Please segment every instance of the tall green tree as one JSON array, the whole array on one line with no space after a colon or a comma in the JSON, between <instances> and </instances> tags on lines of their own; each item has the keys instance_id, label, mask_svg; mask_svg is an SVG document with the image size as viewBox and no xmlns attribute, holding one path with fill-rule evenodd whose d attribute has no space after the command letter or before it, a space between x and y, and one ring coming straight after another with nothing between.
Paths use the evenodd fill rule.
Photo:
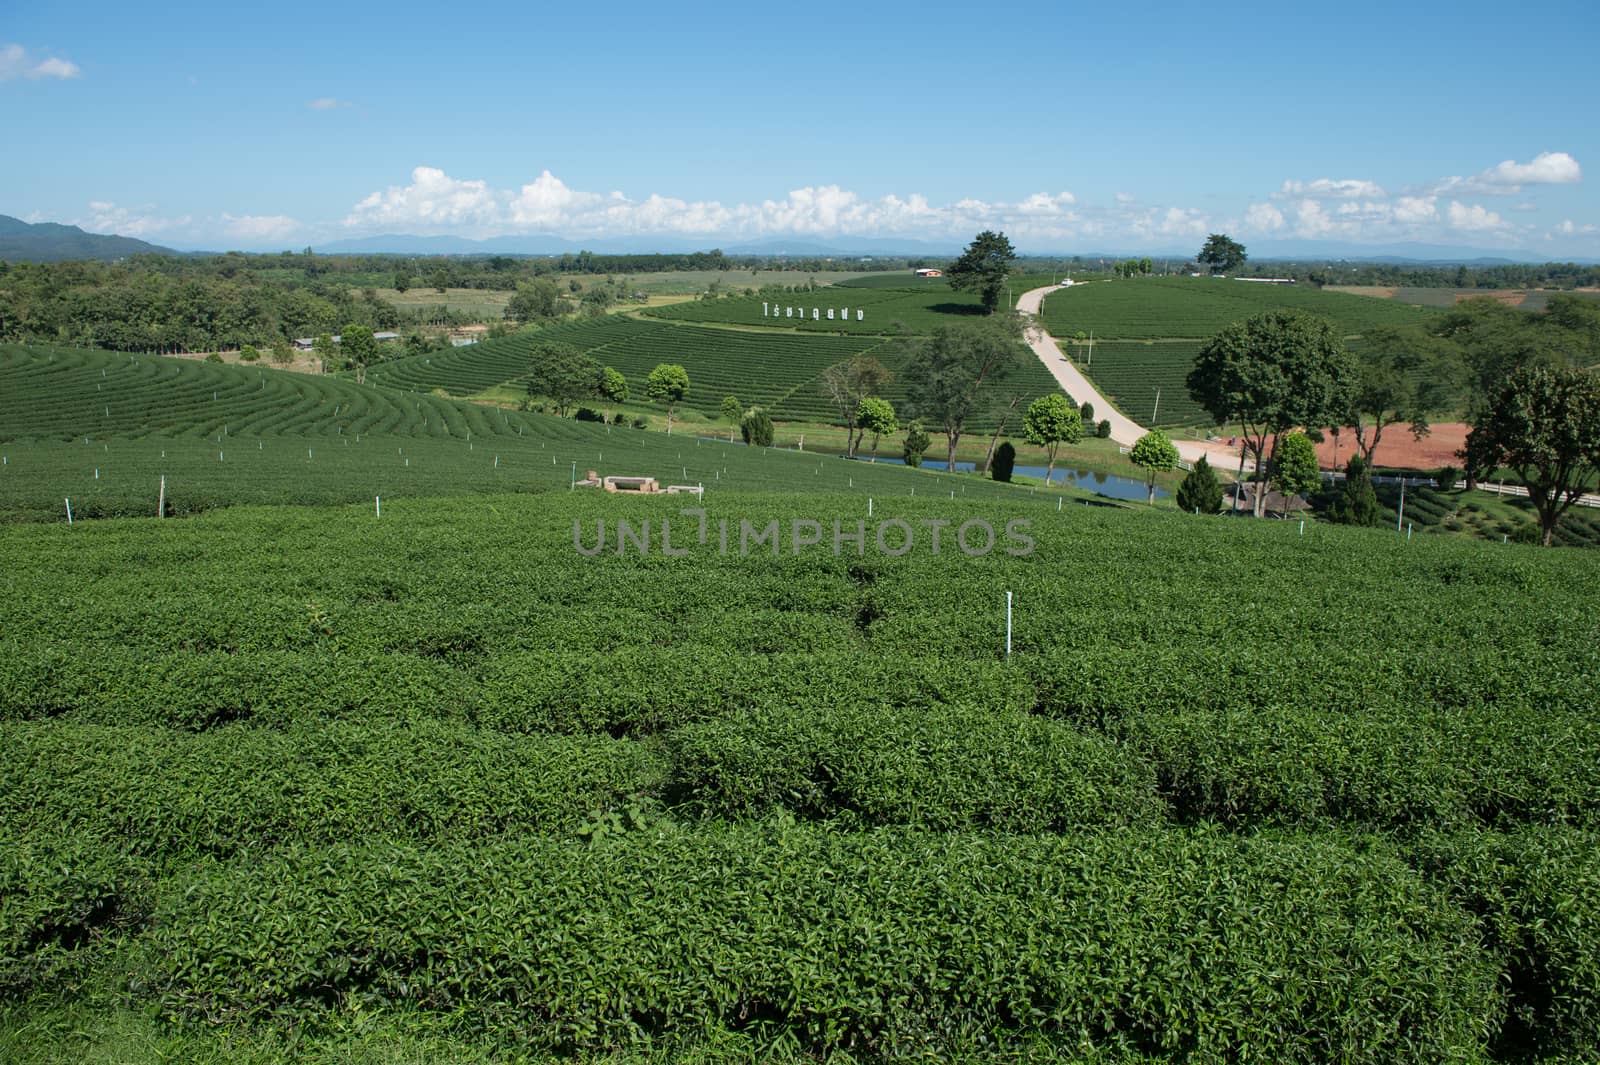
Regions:
<instances>
[{"instance_id":1,"label":"tall green tree","mask_svg":"<svg viewBox=\"0 0 1600 1065\"><path fill-rule=\"evenodd\" d=\"M856 413L856 424L864 435L871 432L873 439L871 455L874 460L881 435L891 435L898 430L898 422L895 410L889 401L879 397L867 397L862 400Z\"/></svg>"},{"instance_id":2,"label":"tall green tree","mask_svg":"<svg viewBox=\"0 0 1600 1065\"><path fill-rule=\"evenodd\" d=\"M1000 381L1021 365L1026 351L1021 342L1024 324L1021 316L1013 312L974 322L938 327L930 338L914 351L905 370L910 383L906 391L915 416L931 419L947 437L948 469L953 469L958 441L976 407L980 388L987 382Z\"/></svg>"},{"instance_id":3,"label":"tall green tree","mask_svg":"<svg viewBox=\"0 0 1600 1065\"><path fill-rule=\"evenodd\" d=\"M1550 546L1559 520L1584 492L1595 490L1600 479L1600 378L1595 370L1536 367L1521 367L1510 374L1489 409L1475 421L1471 434L1498 464L1512 468L1526 487L1539 519L1541 544Z\"/></svg>"},{"instance_id":4,"label":"tall green tree","mask_svg":"<svg viewBox=\"0 0 1600 1065\"><path fill-rule=\"evenodd\" d=\"M1147 503L1153 505L1157 473L1174 470L1179 460L1177 449L1160 429L1152 429L1136 441L1130 453L1130 460L1147 473Z\"/></svg>"},{"instance_id":5,"label":"tall green tree","mask_svg":"<svg viewBox=\"0 0 1600 1065\"><path fill-rule=\"evenodd\" d=\"M1053 393L1034 400L1024 414L1023 427L1025 438L1034 445L1046 447L1048 456L1046 482L1050 481L1059 446L1063 443L1075 444L1083 437L1083 424L1079 410L1068 397L1060 393Z\"/></svg>"},{"instance_id":6,"label":"tall green tree","mask_svg":"<svg viewBox=\"0 0 1600 1065\"><path fill-rule=\"evenodd\" d=\"M955 290L977 292L987 313L993 314L997 307L1016 255L1011 242L1001 233L986 230L978 234L959 257L945 269L945 275Z\"/></svg>"},{"instance_id":7,"label":"tall green tree","mask_svg":"<svg viewBox=\"0 0 1600 1065\"><path fill-rule=\"evenodd\" d=\"M1223 497L1223 490L1205 455L1202 455L1180 485L1177 495L1177 503L1182 510L1189 513L1214 514L1220 509Z\"/></svg>"},{"instance_id":8,"label":"tall green tree","mask_svg":"<svg viewBox=\"0 0 1600 1065\"><path fill-rule=\"evenodd\" d=\"M528 389L530 396L542 396L549 400L558 415L563 417L581 401L599 396L604 382L604 369L598 361L570 346L559 342L547 341L535 346L530 354L531 370Z\"/></svg>"},{"instance_id":9,"label":"tall green tree","mask_svg":"<svg viewBox=\"0 0 1600 1065\"><path fill-rule=\"evenodd\" d=\"M1196 260L1215 274L1227 273L1243 265L1247 259L1245 247L1224 234L1213 233L1209 235Z\"/></svg>"},{"instance_id":10,"label":"tall green tree","mask_svg":"<svg viewBox=\"0 0 1600 1065\"><path fill-rule=\"evenodd\" d=\"M1258 483L1266 478L1266 443L1299 426L1316 426L1344 420L1350 410L1355 384L1355 368L1332 324L1325 319L1292 311L1275 310L1260 313L1226 328L1202 348L1187 379L1187 387L1197 403L1221 425L1233 420L1239 423L1245 451L1254 458ZM1255 515L1260 516L1264 509L1265 493L1257 489Z\"/></svg>"},{"instance_id":11,"label":"tall green tree","mask_svg":"<svg viewBox=\"0 0 1600 1065\"><path fill-rule=\"evenodd\" d=\"M663 404L667 411L667 431L670 435L675 406L687 396L690 388L689 376L685 368L678 364L658 364L651 371L647 378L645 394L650 401Z\"/></svg>"}]
</instances>

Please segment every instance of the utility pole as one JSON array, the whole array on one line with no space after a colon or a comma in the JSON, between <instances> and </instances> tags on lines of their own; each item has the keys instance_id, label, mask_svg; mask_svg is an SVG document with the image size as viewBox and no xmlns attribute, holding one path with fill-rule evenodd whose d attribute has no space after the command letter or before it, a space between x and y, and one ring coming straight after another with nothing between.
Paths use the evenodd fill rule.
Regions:
<instances>
[{"instance_id":1,"label":"utility pole","mask_svg":"<svg viewBox=\"0 0 1600 1065\"><path fill-rule=\"evenodd\" d=\"M1151 421L1152 429L1157 425L1157 414L1159 409L1160 387L1158 386L1156 390L1156 396Z\"/></svg>"}]
</instances>

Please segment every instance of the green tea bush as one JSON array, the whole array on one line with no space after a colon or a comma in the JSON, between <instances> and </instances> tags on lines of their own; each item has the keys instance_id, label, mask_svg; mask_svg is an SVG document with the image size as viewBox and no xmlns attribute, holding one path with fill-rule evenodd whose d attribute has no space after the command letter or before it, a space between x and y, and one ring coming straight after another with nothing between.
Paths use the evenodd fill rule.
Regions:
<instances>
[{"instance_id":1,"label":"green tea bush","mask_svg":"<svg viewBox=\"0 0 1600 1065\"><path fill-rule=\"evenodd\" d=\"M149 937L149 974L168 1011L220 1023L269 1018L309 1022L344 1003L389 1002L457 1016L463 1025L501 1031L527 1045L566 1052L649 1045L695 1033L740 1032L796 1044L821 1057L838 1050L866 1058L1003 1054L1025 1042L1054 1044L1063 1058L1105 1053L1202 1060L1439 1062L1478 1060L1498 1003L1490 969L1477 953L1471 920L1381 847L1352 848L1336 839L1238 839L1216 833L1122 831L1051 838L882 832L851 833L755 827L721 831L624 833L586 846L534 839L483 846L293 848L261 862L202 871L185 890L165 893Z\"/></svg>"},{"instance_id":2,"label":"green tea bush","mask_svg":"<svg viewBox=\"0 0 1600 1065\"><path fill-rule=\"evenodd\" d=\"M1135 757L1102 736L1082 734L1064 724L1035 717L963 706L911 707L882 704L839 707L796 706L722 718L680 730L668 737L675 800L707 813L728 817L758 815L776 806L816 818L850 817L871 824L910 824L941 828L990 828L1010 832L1059 832L1083 826L1150 824L1165 811L1155 796L1153 773Z\"/></svg>"}]
</instances>

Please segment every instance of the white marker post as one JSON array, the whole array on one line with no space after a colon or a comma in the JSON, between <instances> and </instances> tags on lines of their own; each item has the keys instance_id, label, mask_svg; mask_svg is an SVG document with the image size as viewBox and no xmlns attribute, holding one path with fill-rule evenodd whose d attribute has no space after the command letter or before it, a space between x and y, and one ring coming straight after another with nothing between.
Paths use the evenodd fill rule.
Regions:
<instances>
[{"instance_id":1,"label":"white marker post","mask_svg":"<svg viewBox=\"0 0 1600 1065\"><path fill-rule=\"evenodd\" d=\"M1013 593L1008 590L1006 594L1006 646L1005 650L1007 660L1011 656L1012 650L1012 609Z\"/></svg>"},{"instance_id":2,"label":"white marker post","mask_svg":"<svg viewBox=\"0 0 1600 1065\"><path fill-rule=\"evenodd\" d=\"M868 512L869 518L873 516L873 502L872 497L868 497Z\"/></svg>"},{"instance_id":3,"label":"white marker post","mask_svg":"<svg viewBox=\"0 0 1600 1065\"><path fill-rule=\"evenodd\" d=\"M375 517L381 520L381 497L375 495Z\"/></svg>"},{"instance_id":4,"label":"white marker post","mask_svg":"<svg viewBox=\"0 0 1600 1065\"><path fill-rule=\"evenodd\" d=\"M160 483L158 495L158 509L157 518L164 518L165 479L163 475L160 479Z\"/></svg>"},{"instance_id":5,"label":"white marker post","mask_svg":"<svg viewBox=\"0 0 1600 1065\"><path fill-rule=\"evenodd\" d=\"M73 521L72 511L70 505L70 498L64 497L66 508L67 522L70 526Z\"/></svg>"}]
</instances>

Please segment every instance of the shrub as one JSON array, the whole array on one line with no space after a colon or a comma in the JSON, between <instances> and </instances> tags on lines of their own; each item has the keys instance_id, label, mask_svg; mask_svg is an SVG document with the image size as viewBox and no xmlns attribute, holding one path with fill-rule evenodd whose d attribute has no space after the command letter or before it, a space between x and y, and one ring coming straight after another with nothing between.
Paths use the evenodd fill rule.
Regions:
<instances>
[{"instance_id":1,"label":"shrub","mask_svg":"<svg viewBox=\"0 0 1600 1065\"><path fill-rule=\"evenodd\" d=\"M1016 454L1014 446L1008 441L1004 441L997 448L991 464L991 476L996 481L1009 483L1012 478Z\"/></svg>"},{"instance_id":2,"label":"shrub","mask_svg":"<svg viewBox=\"0 0 1600 1065\"><path fill-rule=\"evenodd\" d=\"M1202 456L1180 485L1177 495L1177 503L1183 511L1192 513L1213 514L1220 510L1223 497L1223 490L1206 457Z\"/></svg>"},{"instance_id":3,"label":"shrub","mask_svg":"<svg viewBox=\"0 0 1600 1065\"><path fill-rule=\"evenodd\" d=\"M740 421L741 434L746 444L753 446L770 447L773 443L775 434L774 425L770 415L760 408L751 408Z\"/></svg>"},{"instance_id":4,"label":"shrub","mask_svg":"<svg viewBox=\"0 0 1600 1065\"><path fill-rule=\"evenodd\" d=\"M591 408L580 406L575 413L575 420L584 422L601 423L603 424L606 420L603 414Z\"/></svg>"},{"instance_id":5,"label":"shrub","mask_svg":"<svg viewBox=\"0 0 1600 1065\"><path fill-rule=\"evenodd\" d=\"M1084 425L1089 425L1094 424L1094 417L1095 409L1092 402L1084 402L1079 408L1081 420Z\"/></svg>"},{"instance_id":6,"label":"shrub","mask_svg":"<svg viewBox=\"0 0 1600 1065\"><path fill-rule=\"evenodd\" d=\"M213 363L220 364L224 362L220 354L216 352L212 352L207 354L204 361L208 363Z\"/></svg>"},{"instance_id":7,"label":"shrub","mask_svg":"<svg viewBox=\"0 0 1600 1065\"><path fill-rule=\"evenodd\" d=\"M1098 424L1096 431L1096 436L1101 439L1109 439L1112 431L1110 420L1101 420Z\"/></svg>"},{"instance_id":8,"label":"shrub","mask_svg":"<svg viewBox=\"0 0 1600 1065\"><path fill-rule=\"evenodd\" d=\"M1460 477L1460 469L1452 465L1441 466L1435 476L1439 490L1446 492L1453 490Z\"/></svg>"},{"instance_id":9,"label":"shrub","mask_svg":"<svg viewBox=\"0 0 1600 1065\"><path fill-rule=\"evenodd\" d=\"M633 419L632 424L633 428L638 429L646 429L649 423L647 418L643 416L638 416Z\"/></svg>"},{"instance_id":10,"label":"shrub","mask_svg":"<svg viewBox=\"0 0 1600 1065\"><path fill-rule=\"evenodd\" d=\"M902 455L904 463L911 467L919 467L925 452L931 443L931 439L923 427L920 421L913 421L908 424Z\"/></svg>"},{"instance_id":11,"label":"shrub","mask_svg":"<svg viewBox=\"0 0 1600 1065\"><path fill-rule=\"evenodd\" d=\"M1379 508L1369 469L1365 461L1358 455L1352 457L1347 465L1345 482L1328 507L1328 519L1337 523L1364 526L1377 526L1379 518Z\"/></svg>"}]
</instances>

